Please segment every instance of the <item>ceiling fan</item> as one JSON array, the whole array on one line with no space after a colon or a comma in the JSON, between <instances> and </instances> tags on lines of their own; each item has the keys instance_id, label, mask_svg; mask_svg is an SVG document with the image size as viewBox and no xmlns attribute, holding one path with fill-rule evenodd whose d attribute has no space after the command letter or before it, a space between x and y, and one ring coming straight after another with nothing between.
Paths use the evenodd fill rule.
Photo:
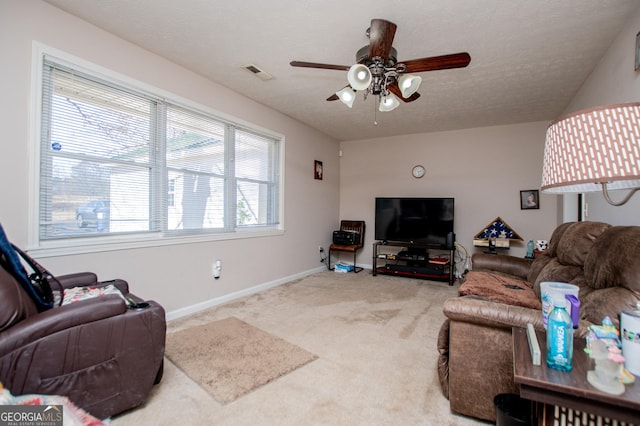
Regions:
<instances>
[{"instance_id":1,"label":"ceiling fan","mask_svg":"<svg viewBox=\"0 0 640 426\"><path fill-rule=\"evenodd\" d=\"M416 100L421 95L417 91L421 82L421 77L410 74L429 71L467 67L471 59L469 54L465 52L439 56L402 61L397 61L397 51L392 45L397 26L393 23L382 19L372 19L370 27L366 33L370 41L368 46L363 47L356 52L356 64L351 66L295 61L290 62L290 66L348 71L347 77L349 84L345 87L329 97L327 101L340 100L348 106L352 107L357 91L363 91L365 100L368 95L379 96L379 111L390 111L399 105L398 98L408 103Z\"/></svg>"}]
</instances>

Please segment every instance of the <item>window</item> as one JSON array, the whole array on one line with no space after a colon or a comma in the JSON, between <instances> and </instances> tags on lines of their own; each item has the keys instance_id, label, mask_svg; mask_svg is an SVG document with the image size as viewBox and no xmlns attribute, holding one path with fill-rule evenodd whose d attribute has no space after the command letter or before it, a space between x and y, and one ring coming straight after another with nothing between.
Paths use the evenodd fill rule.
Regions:
<instances>
[{"instance_id":1,"label":"window","mask_svg":"<svg viewBox=\"0 0 640 426\"><path fill-rule=\"evenodd\" d=\"M234 235L253 231L276 230L280 223L280 162L281 138L218 117L208 112L179 104L165 98L99 78L49 57L44 57L42 74L42 101L39 165L38 245L68 245L99 244L117 236L119 241L147 237L170 239L188 236Z\"/></svg>"}]
</instances>

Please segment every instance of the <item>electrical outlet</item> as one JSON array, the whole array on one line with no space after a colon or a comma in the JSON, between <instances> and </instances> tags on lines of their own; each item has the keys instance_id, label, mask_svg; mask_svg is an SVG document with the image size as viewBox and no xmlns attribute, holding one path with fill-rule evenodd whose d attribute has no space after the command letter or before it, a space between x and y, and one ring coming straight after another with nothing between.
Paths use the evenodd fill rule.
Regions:
<instances>
[{"instance_id":1,"label":"electrical outlet","mask_svg":"<svg viewBox=\"0 0 640 426\"><path fill-rule=\"evenodd\" d=\"M215 279L219 279L220 278L221 270L221 260L217 259L212 266L212 274Z\"/></svg>"}]
</instances>

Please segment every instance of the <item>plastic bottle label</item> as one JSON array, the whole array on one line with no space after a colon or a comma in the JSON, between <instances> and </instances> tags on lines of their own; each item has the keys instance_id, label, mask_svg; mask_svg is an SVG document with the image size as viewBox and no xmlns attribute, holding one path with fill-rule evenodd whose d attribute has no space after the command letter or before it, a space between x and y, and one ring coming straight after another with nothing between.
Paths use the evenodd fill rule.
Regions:
<instances>
[{"instance_id":1,"label":"plastic bottle label","mask_svg":"<svg viewBox=\"0 0 640 426\"><path fill-rule=\"evenodd\" d=\"M564 371L570 371L572 367L573 339L573 324L571 319L565 309L557 308L552 311L550 316L547 331L547 365L552 368Z\"/></svg>"}]
</instances>

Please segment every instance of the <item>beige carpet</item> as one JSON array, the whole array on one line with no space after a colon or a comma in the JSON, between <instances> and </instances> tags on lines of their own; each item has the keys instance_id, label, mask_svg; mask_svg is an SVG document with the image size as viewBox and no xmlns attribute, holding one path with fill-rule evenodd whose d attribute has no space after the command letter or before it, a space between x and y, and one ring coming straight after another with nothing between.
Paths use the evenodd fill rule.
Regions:
<instances>
[{"instance_id":1,"label":"beige carpet","mask_svg":"<svg viewBox=\"0 0 640 426\"><path fill-rule=\"evenodd\" d=\"M398 425L430 425L467 426L488 424L450 413L448 400L442 395L437 376L437 335L444 318L442 307L445 300L456 295L459 285L380 275L373 277L370 270L357 273L322 272L173 321L168 324L168 335L234 317L318 356L318 358L226 404L221 403L194 381L170 360L166 358L163 381L154 387L150 397L144 406L112 419L112 426L180 425L255 426L343 425L347 426Z\"/></svg>"},{"instance_id":2,"label":"beige carpet","mask_svg":"<svg viewBox=\"0 0 640 426\"><path fill-rule=\"evenodd\" d=\"M279 377L317 358L314 354L273 335L233 317L232 317L168 334L166 342L166 356L181 370L210 393L219 402L226 404Z\"/></svg>"}]
</instances>

